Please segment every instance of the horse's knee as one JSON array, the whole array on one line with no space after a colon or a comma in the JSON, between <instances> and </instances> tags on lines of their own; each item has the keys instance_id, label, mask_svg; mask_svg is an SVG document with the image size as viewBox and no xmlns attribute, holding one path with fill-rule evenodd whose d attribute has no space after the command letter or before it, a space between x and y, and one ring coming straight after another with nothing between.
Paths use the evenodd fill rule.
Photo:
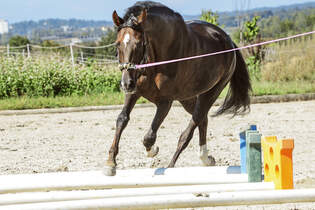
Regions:
<instances>
[{"instance_id":1,"label":"horse's knee","mask_svg":"<svg viewBox=\"0 0 315 210\"><path fill-rule=\"evenodd\" d=\"M129 121L129 115L128 117L127 113L123 112L121 112L118 117L116 123L116 127L119 128L125 127Z\"/></svg>"}]
</instances>

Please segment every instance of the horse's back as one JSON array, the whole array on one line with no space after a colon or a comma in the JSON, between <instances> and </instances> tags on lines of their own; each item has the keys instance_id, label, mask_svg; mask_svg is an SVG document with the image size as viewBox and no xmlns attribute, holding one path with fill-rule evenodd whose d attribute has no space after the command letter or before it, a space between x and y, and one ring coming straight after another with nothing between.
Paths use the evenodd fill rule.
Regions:
<instances>
[{"instance_id":1,"label":"horse's back","mask_svg":"<svg viewBox=\"0 0 315 210\"><path fill-rule=\"evenodd\" d=\"M215 47L215 50L229 48L233 47L233 43L231 39L227 33L219 27L213 24L204 21L198 20L193 20L191 21L187 21L185 22L191 38L193 40L196 42L203 42L208 43L207 49L209 47L211 52Z\"/></svg>"}]
</instances>

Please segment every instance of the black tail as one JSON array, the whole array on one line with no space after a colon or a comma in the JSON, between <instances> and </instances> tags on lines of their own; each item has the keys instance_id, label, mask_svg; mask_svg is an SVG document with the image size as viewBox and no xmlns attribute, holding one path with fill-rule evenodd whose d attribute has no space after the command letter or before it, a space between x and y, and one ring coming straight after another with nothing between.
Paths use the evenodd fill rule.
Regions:
<instances>
[{"instance_id":1,"label":"black tail","mask_svg":"<svg viewBox=\"0 0 315 210\"><path fill-rule=\"evenodd\" d=\"M223 104L217 112L216 115L219 115L225 113L231 113L235 115L242 113L243 113L250 108L250 97L249 95L252 89L251 86L250 79L246 64L242 55L240 51L236 51L236 65L235 70L230 81L230 86L226 97ZM236 44L234 44L235 48L237 48Z\"/></svg>"}]
</instances>

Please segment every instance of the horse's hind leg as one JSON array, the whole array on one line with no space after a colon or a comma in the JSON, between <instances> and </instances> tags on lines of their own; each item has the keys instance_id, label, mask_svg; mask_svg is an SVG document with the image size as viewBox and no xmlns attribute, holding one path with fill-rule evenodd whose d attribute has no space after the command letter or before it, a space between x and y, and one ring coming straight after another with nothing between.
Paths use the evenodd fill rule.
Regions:
<instances>
[{"instance_id":1,"label":"horse's hind leg","mask_svg":"<svg viewBox=\"0 0 315 210\"><path fill-rule=\"evenodd\" d=\"M171 101L165 100L167 101L162 101L156 104L157 106L157 108L156 113L150 128L147 133L144 137L143 143L146 148L148 158L149 157L153 157L157 155L159 151L159 149L160 148L152 146L155 144L156 138L156 134L158 129L164 120L168 113L171 107L172 103L172 101Z\"/></svg>"},{"instance_id":2,"label":"horse's hind leg","mask_svg":"<svg viewBox=\"0 0 315 210\"><path fill-rule=\"evenodd\" d=\"M206 115L204 119L202 122L198 127L199 131L199 140L200 152L200 156L199 156L204 166L211 166L215 165L215 160L212 156L208 156L207 144L206 139L208 122L208 118ZM193 114L196 103L197 97L192 99L184 101L180 101L180 102L183 106L185 110L191 114Z\"/></svg>"},{"instance_id":3,"label":"horse's hind leg","mask_svg":"<svg viewBox=\"0 0 315 210\"><path fill-rule=\"evenodd\" d=\"M192 116L192 118L189 123L188 127L186 129L181 135L178 144L177 149L168 167L174 167L177 160L180 154L188 145L193 135L194 131L196 127L201 125L206 117L211 107L229 81L229 77L227 77L219 82L211 89L209 91L202 94L198 96L196 102ZM206 138L202 138L203 140L199 143L202 144L206 141ZM206 147L203 147L203 151L206 151ZM202 132L206 132L206 128L205 130L204 128Z\"/></svg>"},{"instance_id":4,"label":"horse's hind leg","mask_svg":"<svg viewBox=\"0 0 315 210\"><path fill-rule=\"evenodd\" d=\"M203 122L198 126L199 130L199 140L200 152L200 156L199 156L203 164L203 165L208 166L214 166L215 164L215 160L212 156L208 156L207 142L206 138L207 132L208 119L207 116L206 116Z\"/></svg>"}]
</instances>

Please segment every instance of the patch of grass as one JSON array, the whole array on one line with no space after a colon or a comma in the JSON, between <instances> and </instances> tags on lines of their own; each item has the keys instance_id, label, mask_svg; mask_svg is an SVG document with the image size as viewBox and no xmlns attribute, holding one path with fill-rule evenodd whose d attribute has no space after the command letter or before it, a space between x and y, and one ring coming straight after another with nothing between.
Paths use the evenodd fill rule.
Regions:
<instances>
[{"instance_id":1,"label":"patch of grass","mask_svg":"<svg viewBox=\"0 0 315 210\"><path fill-rule=\"evenodd\" d=\"M315 43L315 39L304 42L294 42L291 44L284 46L276 45L268 49L267 54L265 60L262 64L261 69L261 80L264 81L273 81L271 82L286 81L308 80L312 81L315 80L315 59L314 55Z\"/></svg>"},{"instance_id":2,"label":"patch of grass","mask_svg":"<svg viewBox=\"0 0 315 210\"><path fill-rule=\"evenodd\" d=\"M16 110L27 109L50 108L68 107L89 106L107 105L116 104L120 104L123 99L123 95L120 93L114 93L110 92L105 94L92 95L82 96L68 96L46 97L41 97L43 96L35 97L24 96L22 97L14 97L0 100L0 109L3 110L11 110L9 109Z\"/></svg>"},{"instance_id":3,"label":"patch of grass","mask_svg":"<svg viewBox=\"0 0 315 210\"><path fill-rule=\"evenodd\" d=\"M28 109L51 108L70 107L93 106L112 105L123 104L124 100L124 94L119 92L109 92L103 94L83 96L68 96L46 97L30 97L26 96L22 97L17 97L5 99L0 99L0 110L17 110ZM144 98L140 98L137 103L145 103L148 101Z\"/></svg>"},{"instance_id":4,"label":"patch of grass","mask_svg":"<svg viewBox=\"0 0 315 210\"><path fill-rule=\"evenodd\" d=\"M270 95L277 95L292 94L313 93L315 92L315 82L313 81L304 81L299 80L295 81L281 81L275 82L263 81L259 82L255 81L252 83L253 91L253 95L255 96Z\"/></svg>"},{"instance_id":5,"label":"patch of grass","mask_svg":"<svg viewBox=\"0 0 315 210\"><path fill-rule=\"evenodd\" d=\"M279 81L275 82L267 81L258 81L254 80L253 82L252 80L252 90L253 88L252 96L273 95L297 94L310 93L314 93L315 91L315 81L306 81L302 80L292 81ZM224 98L226 95L228 90L227 86L222 92L220 96L220 98Z\"/></svg>"},{"instance_id":6,"label":"patch of grass","mask_svg":"<svg viewBox=\"0 0 315 210\"><path fill-rule=\"evenodd\" d=\"M121 92L107 92L101 94L82 96L68 96L46 97L30 97L26 96L9 98L0 100L0 110L17 110L28 109L49 108L72 107L91 106L114 105L123 104L124 100L124 94ZM265 81L261 82L257 81L252 81L253 92L253 96L272 95L295 94L306 93L315 93L315 81L309 81L269 82ZM140 98L137 103L149 103L145 98ZM225 88L220 97L221 98L225 97L228 88Z\"/></svg>"}]
</instances>

